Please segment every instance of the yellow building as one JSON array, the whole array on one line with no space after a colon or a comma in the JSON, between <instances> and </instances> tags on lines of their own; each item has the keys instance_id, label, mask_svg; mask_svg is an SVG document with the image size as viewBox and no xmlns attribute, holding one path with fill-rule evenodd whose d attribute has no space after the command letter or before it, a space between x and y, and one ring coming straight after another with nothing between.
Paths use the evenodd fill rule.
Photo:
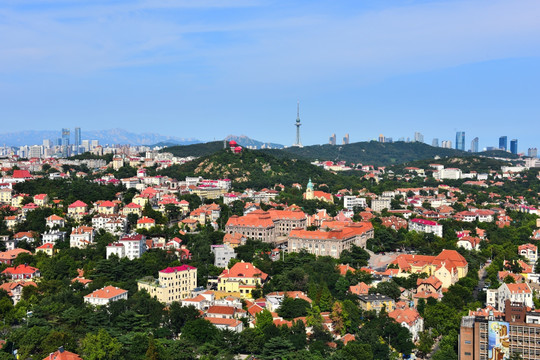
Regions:
<instances>
[{"instance_id":1,"label":"yellow building","mask_svg":"<svg viewBox=\"0 0 540 360\"><path fill-rule=\"evenodd\" d=\"M75 202L68 206L68 215L74 217L78 217L86 214L88 209L87 204L79 200L75 201Z\"/></svg>"},{"instance_id":2,"label":"yellow building","mask_svg":"<svg viewBox=\"0 0 540 360\"><path fill-rule=\"evenodd\" d=\"M142 279L138 281L138 290L145 290L152 296L162 303L169 304L175 301L179 301L192 296L192 292L197 286L197 268L187 265L184 265L176 267L169 267L163 270L159 271L159 279L148 278Z\"/></svg>"},{"instance_id":3,"label":"yellow building","mask_svg":"<svg viewBox=\"0 0 540 360\"><path fill-rule=\"evenodd\" d=\"M53 256L55 252L54 245L51 243L46 243L36 248L36 253L41 251L42 252L43 252L49 256Z\"/></svg>"},{"instance_id":4,"label":"yellow building","mask_svg":"<svg viewBox=\"0 0 540 360\"><path fill-rule=\"evenodd\" d=\"M239 293L244 298L252 298L251 292L258 287L257 286L261 287L268 277L268 275L257 268L253 264L240 261L242 262L237 263L230 269L225 269L218 278L218 291L229 293Z\"/></svg>"},{"instance_id":5,"label":"yellow building","mask_svg":"<svg viewBox=\"0 0 540 360\"><path fill-rule=\"evenodd\" d=\"M194 189L192 189L192 193L196 194L197 195L202 199L217 199L221 197L226 193L226 189L217 187L197 187Z\"/></svg>"},{"instance_id":6,"label":"yellow building","mask_svg":"<svg viewBox=\"0 0 540 360\"><path fill-rule=\"evenodd\" d=\"M142 214L142 207L132 202L124 207L122 210L122 214L126 216L127 216L130 214L136 214L137 216L141 216Z\"/></svg>"},{"instance_id":7,"label":"yellow building","mask_svg":"<svg viewBox=\"0 0 540 360\"><path fill-rule=\"evenodd\" d=\"M374 311L378 314L384 307L387 313L395 310L395 304L394 300L389 297L385 295L377 294L368 294L364 295L358 295L360 306L364 311Z\"/></svg>"},{"instance_id":8,"label":"yellow building","mask_svg":"<svg viewBox=\"0 0 540 360\"><path fill-rule=\"evenodd\" d=\"M117 205L115 202L109 201L100 201L96 204L97 206L97 212L101 214L110 215L112 215L116 213L117 209Z\"/></svg>"},{"instance_id":9,"label":"yellow building","mask_svg":"<svg viewBox=\"0 0 540 360\"><path fill-rule=\"evenodd\" d=\"M7 189L0 189L0 203L5 204L11 204L12 196L12 189L11 189L5 188Z\"/></svg>"},{"instance_id":10,"label":"yellow building","mask_svg":"<svg viewBox=\"0 0 540 360\"><path fill-rule=\"evenodd\" d=\"M145 216L143 217L137 221L137 229L144 229L148 230L155 226L156 224L154 219Z\"/></svg>"},{"instance_id":11,"label":"yellow building","mask_svg":"<svg viewBox=\"0 0 540 360\"><path fill-rule=\"evenodd\" d=\"M133 196L132 202L138 205L142 208L146 207L145 206L148 202L148 198L146 197L142 197L138 195L134 197Z\"/></svg>"},{"instance_id":12,"label":"yellow building","mask_svg":"<svg viewBox=\"0 0 540 360\"><path fill-rule=\"evenodd\" d=\"M303 196L305 200L317 200L326 202L330 203L334 203L334 200L332 194L321 191L316 191L314 190L314 186L311 180L311 178L307 184L306 191Z\"/></svg>"},{"instance_id":13,"label":"yellow building","mask_svg":"<svg viewBox=\"0 0 540 360\"><path fill-rule=\"evenodd\" d=\"M33 197L33 201L36 205L40 206L44 206L48 204L49 200L49 198L47 194L38 194Z\"/></svg>"}]
</instances>

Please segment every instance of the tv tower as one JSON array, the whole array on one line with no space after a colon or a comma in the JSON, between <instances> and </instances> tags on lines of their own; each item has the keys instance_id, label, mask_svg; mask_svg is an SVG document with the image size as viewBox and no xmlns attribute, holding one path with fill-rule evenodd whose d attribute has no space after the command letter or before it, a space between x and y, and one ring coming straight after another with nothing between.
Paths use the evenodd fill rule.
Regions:
<instances>
[{"instance_id":1,"label":"tv tower","mask_svg":"<svg viewBox=\"0 0 540 360\"><path fill-rule=\"evenodd\" d=\"M303 147L303 146L300 139L300 131L301 121L299 115L299 100L297 103L297 116L295 125L296 127L296 141L294 145L293 143L293 146L298 147Z\"/></svg>"}]
</instances>

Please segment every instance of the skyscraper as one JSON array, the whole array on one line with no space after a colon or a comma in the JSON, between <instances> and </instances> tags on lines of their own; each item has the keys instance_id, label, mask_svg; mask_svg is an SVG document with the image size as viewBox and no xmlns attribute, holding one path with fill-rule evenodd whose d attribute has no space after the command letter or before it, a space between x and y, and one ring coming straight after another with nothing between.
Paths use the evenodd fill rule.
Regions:
<instances>
[{"instance_id":1,"label":"skyscraper","mask_svg":"<svg viewBox=\"0 0 540 360\"><path fill-rule=\"evenodd\" d=\"M439 142L438 138L434 138L432 141L432 146L435 147L439 147Z\"/></svg>"},{"instance_id":2,"label":"skyscraper","mask_svg":"<svg viewBox=\"0 0 540 360\"><path fill-rule=\"evenodd\" d=\"M386 142L385 141L385 138L383 134L380 134L378 138L378 141L382 143Z\"/></svg>"},{"instance_id":3,"label":"skyscraper","mask_svg":"<svg viewBox=\"0 0 540 360\"><path fill-rule=\"evenodd\" d=\"M470 147L471 152L475 153L478 152L479 143L479 139L480 138L476 137L471 141L471 149Z\"/></svg>"},{"instance_id":4,"label":"skyscraper","mask_svg":"<svg viewBox=\"0 0 540 360\"><path fill-rule=\"evenodd\" d=\"M452 144L451 140L443 140L442 142L442 146L440 147L445 148L452 148Z\"/></svg>"},{"instance_id":5,"label":"skyscraper","mask_svg":"<svg viewBox=\"0 0 540 360\"><path fill-rule=\"evenodd\" d=\"M301 142L300 135L300 131L301 121L299 115L299 100L297 103L297 116L295 125L296 127L296 141L294 145L292 146L301 147L303 146Z\"/></svg>"},{"instance_id":6,"label":"skyscraper","mask_svg":"<svg viewBox=\"0 0 540 360\"><path fill-rule=\"evenodd\" d=\"M349 144L349 134L347 133L343 138L343 145L345 145Z\"/></svg>"},{"instance_id":7,"label":"skyscraper","mask_svg":"<svg viewBox=\"0 0 540 360\"><path fill-rule=\"evenodd\" d=\"M66 128L63 128L62 131L62 156L66 157L67 156L69 155L69 148L68 150L70 143L70 130Z\"/></svg>"},{"instance_id":8,"label":"skyscraper","mask_svg":"<svg viewBox=\"0 0 540 360\"><path fill-rule=\"evenodd\" d=\"M535 158L538 157L538 153L537 148L529 148L528 151L528 156L531 157Z\"/></svg>"},{"instance_id":9,"label":"skyscraper","mask_svg":"<svg viewBox=\"0 0 540 360\"><path fill-rule=\"evenodd\" d=\"M414 141L417 142L422 142L422 143L424 142L424 138L423 134L422 134L419 132L415 132L414 137Z\"/></svg>"},{"instance_id":10,"label":"skyscraper","mask_svg":"<svg viewBox=\"0 0 540 360\"><path fill-rule=\"evenodd\" d=\"M501 136L499 139L499 149L506 151L507 151L507 136Z\"/></svg>"},{"instance_id":11,"label":"skyscraper","mask_svg":"<svg viewBox=\"0 0 540 360\"><path fill-rule=\"evenodd\" d=\"M75 137L74 142L75 150L75 154L79 154L81 145L81 129L80 127L76 127L75 130Z\"/></svg>"},{"instance_id":12,"label":"skyscraper","mask_svg":"<svg viewBox=\"0 0 540 360\"><path fill-rule=\"evenodd\" d=\"M512 139L510 142L510 150L512 154L517 154L518 152L518 140L516 139Z\"/></svg>"},{"instance_id":13,"label":"skyscraper","mask_svg":"<svg viewBox=\"0 0 540 360\"><path fill-rule=\"evenodd\" d=\"M458 131L456 134L456 145L455 149L463 151L465 151L465 132L461 131Z\"/></svg>"},{"instance_id":14,"label":"skyscraper","mask_svg":"<svg viewBox=\"0 0 540 360\"><path fill-rule=\"evenodd\" d=\"M329 140L329 144L332 145L336 145L336 135L335 133L331 136L330 136Z\"/></svg>"}]
</instances>

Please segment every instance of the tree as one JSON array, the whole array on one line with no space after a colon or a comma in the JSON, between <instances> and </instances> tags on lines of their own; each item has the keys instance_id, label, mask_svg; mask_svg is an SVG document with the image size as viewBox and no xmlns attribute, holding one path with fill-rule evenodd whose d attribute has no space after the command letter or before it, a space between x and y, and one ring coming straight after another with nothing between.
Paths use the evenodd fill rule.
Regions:
<instances>
[{"instance_id":1,"label":"tree","mask_svg":"<svg viewBox=\"0 0 540 360\"><path fill-rule=\"evenodd\" d=\"M338 352L342 355L344 360L354 360L358 359L367 360L373 360L373 353L370 344L363 344L356 341L350 341L345 347Z\"/></svg>"},{"instance_id":2,"label":"tree","mask_svg":"<svg viewBox=\"0 0 540 360\"><path fill-rule=\"evenodd\" d=\"M290 353L294 351L294 347L292 343L288 340L276 337L269 340L264 346L261 358L265 360L282 359L286 358Z\"/></svg>"},{"instance_id":3,"label":"tree","mask_svg":"<svg viewBox=\"0 0 540 360\"><path fill-rule=\"evenodd\" d=\"M312 307L308 301L299 298L295 299L285 296L278 310L277 311L278 315L282 317L287 320L290 320L294 318L306 316L309 308Z\"/></svg>"},{"instance_id":4,"label":"tree","mask_svg":"<svg viewBox=\"0 0 540 360\"><path fill-rule=\"evenodd\" d=\"M369 291L370 294L380 294L385 295L395 300L397 300L401 295L401 291L398 284L396 282L392 281L388 281L386 282L381 282L375 287L370 288Z\"/></svg>"},{"instance_id":5,"label":"tree","mask_svg":"<svg viewBox=\"0 0 540 360\"><path fill-rule=\"evenodd\" d=\"M82 351L82 355L85 359L92 360L109 360L118 359L122 353L122 344L115 338L111 337L109 333L105 329L101 328L97 334L93 333L88 333L82 341L81 347Z\"/></svg>"},{"instance_id":6,"label":"tree","mask_svg":"<svg viewBox=\"0 0 540 360\"><path fill-rule=\"evenodd\" d=\"M155 340L153 336L149 336L148 341L148 347L145 356L145 360L158 360L159 358L156 346Z\"/></svg>"},{"instance_id":7,"label":"tree","mask_svg":"<svg viewBox=\"0 0 540 360\"><path fill-rule=\"evenodd\" d=\"M418 350L425 356L430 353L432 348L434 344L434 342L433 338L429 332L430 331L422 331L424 332L420 333L419 338Z\"/></svg>"}]
</instances>

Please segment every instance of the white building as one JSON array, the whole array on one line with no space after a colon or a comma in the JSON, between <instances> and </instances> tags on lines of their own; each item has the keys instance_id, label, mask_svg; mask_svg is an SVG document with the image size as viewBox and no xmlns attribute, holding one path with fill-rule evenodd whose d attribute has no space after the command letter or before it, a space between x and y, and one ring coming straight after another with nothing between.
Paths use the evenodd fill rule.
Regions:
<instances>
[{"instance_id":1,"label":"white building","mask_svg":"<svg viewBox=\"0 0 540 360\"><path fill-rule=\"evenodd\" d=\"M377 199L373 199L371 203L371 207L372 211L376 212L380 212L385 209L390 210L391 210L391 198L379 198Z\"/></svg>"},{"instance_id":2,"label":"white building","mask_svg":"<svg viewBox=\"0 0 540 360\"><path fill-rule=\"evenodd\" d=\"M526 306L533 308L534 306L532 295L532 291L528 284L524 283L512 284L508 284L504 283L497 289L491 289L487 291L486 305L495 307L499 311L504 311L505 307L505 302L508 298L512 303L522 303Z\"/></svg>"},{"instance_id":3,"label":"white building","mask_svg":"<svg viewBox=\"0 0 540 360\"><path fill-rule=\"evenodd\" d=\"M365 208L367 207L367 203L365 198L353 196L345 196L343 197L344 201L344 208L351 210L352 210L356 207Z\"/></svg>"},{"instance_id":4,"label":"white building","mask_svg":"<svg viewBox=\"0 0 540 360\"><path fill-rule=\"evenodd\" d=\"M103 229L111 234L118 235L122 234L126 232L128 223L127 216L118 214L100 214L92 217L92 227L96 230Z\"/></svg>"},{"instance_id":5,"label":"white building","mask_svg":"<svg viewBox=\"0 0 540 360\"><path fill-rule=\"evenodd\" d=\"M432 233L437 236L442 237L443 233L443 226L438 224L434 221L423 219L419 219L415 219L409 220L409 231L415 231L419 232Z\"/></svg>"},{"instance_id":6,"label":"white building","mask_svg":"<svg viewBox=\"0 0 540 360\"><path fill-rule=\"evenodd\" d=\"M232 258L236 258L236 254L233 248L226 244L224 245L211 245L211 251L214 255L215 259L214 260L214 265L217 267L224 268L228 266L229 262Z\"/></svg>"},{"instance_id":7,"label":"white building","mask_svg":"<svg viewBox=\"0 0 540 360\"><path fill-rule=\"evenodd\" d=\"M398 308L387 315L393 319L404 327L408 329L412 336L412 340L416 342L419 338L420 333L424 330L424 323L423 319L415 308Z\"/></svg>"},{"instance_id":8,"label":"white building","mask_svg":"<svg viewBox=\"0 0 540 360\"><path fill-rule=\"evenodd\" d=\"M55 245L57 241L61 241L65 239L66 232L50 230L51 231L46 232L42 234L42 240L43 244L51 243L51 244Z\"/></svg>"},{"instance_id":9,"label":"white building","mask_svg":"<svg viewBox=\"0 0 540 360\"><path fill-rule=\"evenodd\" d=\"M536 262L538 258L538 253L537 246L530 243L522 245L521 244L518 248L518 254L524 257L528 260L529 264L534 265Z\"/></svg>"},{"instance_id":10,"label":"white building","mask_svg":"<svg viewBox=\"0 0 540 360\"><path fill-rule=\"evenodd\" d=\"M93 227L82 226L73 229L70 238L70 247L86 248L88 245L93 243L95 233Z\"/></svg>"},{"instance_id":11,"label":"white building","mask_svg":"<svg viewBox=\"0 0 540 360\"><path fill-rule=\"evenodd\" d=\"M127 301L128 295L128 291L115 287L111 286L107 286L103 288L95 291L85 296L84 297L84 302L89 303L96 306L99 305L106 305L111 302L123 299Z\"/></svg>"},{"instance_id":12,"label":"white building","mask_svg":"<svg viewBox=\"0 0 540 360\"><path fill-rule=\"evenodd\" d=\"M450 179L457 180L462 178L462 172L460 169L454 168L448 168L437 171L433 171L433 177L440 180L445 179Z\"/></svg>"},{"instance_id":13,"label":"white building","mask_svg":"<svg viewBox=\"0 0 540 360\"><path fill-rule=\"evenodd\" d=\"M106 256L108 260L113 254L121 258L126 257L131 260L138 258L140 258L146 249L145 236L140 234L134 234L132 235L126 235L120 238L119 241L108 245L106 249Z\"/></svg>"}]
</instances>

